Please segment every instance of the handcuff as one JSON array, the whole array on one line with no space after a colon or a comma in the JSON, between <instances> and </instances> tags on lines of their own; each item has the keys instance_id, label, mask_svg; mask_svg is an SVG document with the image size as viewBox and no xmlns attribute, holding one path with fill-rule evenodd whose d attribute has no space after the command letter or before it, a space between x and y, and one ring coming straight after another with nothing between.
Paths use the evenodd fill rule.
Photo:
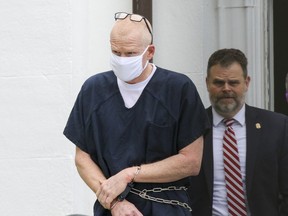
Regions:
<instances>
[{"instance_id":1,"label":"handcuff","mask_svg":"<svg viewBox=\"0 0 288 216\"><path fill-rule=\"evenodd\" d=\"M141 169L141 166L137 166L136 170L132 179L131 182L128 183L125 189L111 204L110 210L111 210L115 207L117 203L122 201L126 198L133 187L134 186L134 182L135 178L139 173Z\"/></svg>"},{"instance_id":2,"label":"handcuff","mask_svg":"<svg viewBox=\"0 0 288 216\"><path fill-rule=\"evenodd\" d=\"M123 201L128 195L132 188L133 188L134 184L135 183L131 182L129 183L128 183L125 189L117 198L118 201Z\"/></svg>"}]
</instances>

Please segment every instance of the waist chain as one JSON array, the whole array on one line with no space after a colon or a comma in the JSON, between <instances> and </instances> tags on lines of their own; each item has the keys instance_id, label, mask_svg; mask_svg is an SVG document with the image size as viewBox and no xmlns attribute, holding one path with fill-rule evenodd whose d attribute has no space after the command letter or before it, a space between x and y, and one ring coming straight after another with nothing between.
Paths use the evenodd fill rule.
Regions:
<instances>
[{"instance_id":1,"label":"waist chain","mask_svg":"<svg viewBox=\"0 0 288 216\"><path fill-rule=\"evenodd\" d=\"M179 187L174 186L170 186L166 188L156 187L158 188L148 189L139 190L135 188L131 188L130 192L144 199L160 203L173 205L182 207L189 210L191 213L192 211L192 210L190 206L186 203L175 200L169 200L152 196L147 194L148 193L157 193L165 191L174 191L187 190L187 188L183 186Z\"/></svg>"}]
</instances>

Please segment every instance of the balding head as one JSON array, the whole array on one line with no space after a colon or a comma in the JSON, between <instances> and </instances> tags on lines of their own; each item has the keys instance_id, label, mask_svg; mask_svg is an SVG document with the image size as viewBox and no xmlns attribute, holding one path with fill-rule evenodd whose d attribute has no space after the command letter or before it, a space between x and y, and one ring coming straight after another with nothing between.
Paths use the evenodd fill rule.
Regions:
<instances>
[{"instance_id":1,"label":"balding head","mask_svg":"<svg viewBox=\"0 0 288 216\"><path fill-rule=\"evenodd\" d=\"M111 42L119 41L120 43L125 42L131 42L137 44L138 44L138 46L146 47L150 44L152 40L152 36L149 31L144 20L140 21L141 22L131 21L130 18L130 14L128 17L122 20L117 20L114 25L111 31L110 38ZM150 23L146 20L148 25L151 27Z\"/></svg>"}]
</instances>

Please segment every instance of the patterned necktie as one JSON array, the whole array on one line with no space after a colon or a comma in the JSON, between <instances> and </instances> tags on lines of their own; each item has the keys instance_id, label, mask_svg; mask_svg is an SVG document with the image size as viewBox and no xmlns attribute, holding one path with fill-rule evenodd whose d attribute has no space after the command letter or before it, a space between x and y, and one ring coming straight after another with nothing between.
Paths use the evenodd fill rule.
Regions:
<instances>
[{"instance_id":1,"label":"patterned necktie","mask_svg":"<svg viewBox=\"0 0 288 216\"><path fill-rule=\"evenodd\" d=\"M227 195L228 208L229 216L246 216L247 214L245 203L243 184L240 165L237 143L234 131L232 127L231 127L235 120L233 119L224 120L223 122L226 124L226 129L224 133L223 142L223 148L224 168L226 185Z\"/></svg>"}]
</instances>

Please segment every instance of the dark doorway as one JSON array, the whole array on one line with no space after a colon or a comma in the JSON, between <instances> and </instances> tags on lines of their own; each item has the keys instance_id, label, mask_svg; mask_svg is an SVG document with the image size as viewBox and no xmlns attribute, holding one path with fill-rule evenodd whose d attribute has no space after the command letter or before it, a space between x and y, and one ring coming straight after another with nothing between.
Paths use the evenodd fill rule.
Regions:
<instances>
[{"instance_id":1,"label":"dark doorway","mask_svg":"<svg viewBox=\"0 0 288 216\"><path fill-rule=\"evenodd\" d=\"M280 112L288 115L288 102L285 95L286 91L286 77L288 73L288 33L287 29L288 25L287 21L288 21L288 0L273 0L273 14L274 36L274 108L276 112Z\"/></svg>"},{"instance_id":2,"label":"dark doorway","mask_svg":"<svg viewBox=\"0 0 288 216\"><path fill-rule=\"evenodd\" d=\"M152 0L134 0L132 1L133 5L133 13L139 14L145 17L149 20L151 25L153 26L152 17Z\"/></svg>"}]
</instances>

